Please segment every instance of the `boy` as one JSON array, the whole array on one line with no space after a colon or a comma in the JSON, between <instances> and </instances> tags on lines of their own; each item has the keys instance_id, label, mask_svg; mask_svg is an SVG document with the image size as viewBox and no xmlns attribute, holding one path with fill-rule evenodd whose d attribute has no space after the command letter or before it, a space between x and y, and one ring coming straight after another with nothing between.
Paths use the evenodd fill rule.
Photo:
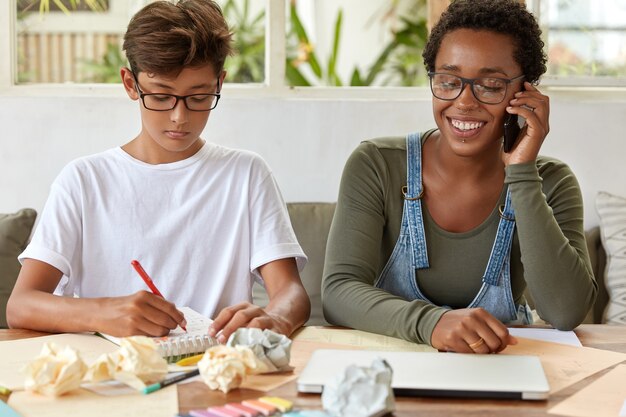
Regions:
<instances>
[{"instance_id":1,"label":"boy","mask_svg":"<svg viewBox=\"0 0 626 417\"><path fill-rule=\"evenodd\" d=\"M297 272L307 260L295 237L282 198L269 168L258 155L210 144L199 137L205 127L211 110L217 105L225 75L222 64L231 52L231 35L218 5L209 0L182 0L176 5L163 1L147 5L131 19L123 42L130 67L120 71L127 95L139 103L142 125L139 135L121 147L71 162L54 182L33 240L19 258L23 266L6 309L9 326L52 332L98 331L116 336L143 335L160 336L186 321L175 305L186 305L216 320L208 333L223 342L239 327L268 328L288 336L308 319L310 304ZM265 310L250 304L253 276L262 277L271 300ZM130 265L133 259L139 260L165 298L152 294Z\"/></svg>"}]
</instances>

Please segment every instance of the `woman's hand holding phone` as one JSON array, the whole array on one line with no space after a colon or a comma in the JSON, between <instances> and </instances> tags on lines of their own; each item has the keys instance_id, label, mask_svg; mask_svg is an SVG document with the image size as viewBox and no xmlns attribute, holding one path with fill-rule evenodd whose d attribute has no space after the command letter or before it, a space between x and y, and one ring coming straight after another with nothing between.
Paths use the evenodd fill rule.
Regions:
<instances>
[{"instance_id":1,"label":"woman's hand holding phone","mask_svg":"<svg viewBox=\"0 0 626 417\"><path fill-rule=\"evenodd\" d=\"M519 130L517 137L509 152L503 152L503 160L505 165L529 162L536 160L538 154L542 144L549 131L549 97L543 94L534 86L528 82L524 82L524 90L518 92L510 102L506 110L508 114L505 118L505 129L509 130L507 137L507 148L510 146L511 138L514 137L515 130ZM523 128L519 128L515 115L526 120L526 124Z\"/></svg>"}]
</instances>

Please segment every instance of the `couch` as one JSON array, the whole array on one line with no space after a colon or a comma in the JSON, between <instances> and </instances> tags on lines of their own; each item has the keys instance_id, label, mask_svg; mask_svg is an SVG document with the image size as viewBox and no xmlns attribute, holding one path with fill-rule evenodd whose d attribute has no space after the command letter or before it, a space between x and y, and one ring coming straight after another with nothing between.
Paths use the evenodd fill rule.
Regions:
<instances>
[{"instance_id":1,"label":"couch","mask_svg":"<svg viewBox=\"0 0 626 417\"><path fill-rule=\"evenodd\" d=\"M31 209L22 209L15 213L5 214L0 214L0 328L7 328L6 315L6 304L10 295L18 275L20 267L17 257L25 248L29 240L31 233L37 214L35 210Z\"/></svg>"},{"instance_id":2,"label":"couch","mask_svg":"<svg viewBox=\"0 0 626 417\"><path fill-rule=\"evenodd\" d=\"M327 325L323 315L321 301L321 283L327 239L336 203L322 203L294 202L287 205L292 224L298 239L309 259L307 265L300 275L311 301L312 309L307 325ZM6 327L5 309L7 301L20 268L16 258L25 248L37 213L31 209L25 209L13 214L0 214L0 328ZM587 243L595 276L599 278L599 290L596 302L586 318L585 323L600 323L608 300L608 294L603 280L606 258L598 226L586 232ZM264 307L267 303L267 295L261 285L255 283L253 287L253 302Z\"/></svg>"},{"instance_id":3,"label":"couch","mask_svg":"<svg viewBox=\"0 0 626 417\"><path fill-rule=\"evenodd\" d=\"M287 204L292 224L298 240L308 257L308 263L300 275L311 300L311 315L307 325L327 325L323 315L321 301L321 283L326 246L326 242L336 203L303 203L295 202ZM586 232L586 237L595 278L600 276L598 297L595 304L586 317L585 323L601 323L603 313L608 301L608 295L602 279L606 262L606 256L601 240L599 227L594 227ZM264 307L267 303L267 295L261 285L255 283L253 287L253 302ZM527 293L526 295L532 308L532 300Z\"/></svg>"}]
</instances>

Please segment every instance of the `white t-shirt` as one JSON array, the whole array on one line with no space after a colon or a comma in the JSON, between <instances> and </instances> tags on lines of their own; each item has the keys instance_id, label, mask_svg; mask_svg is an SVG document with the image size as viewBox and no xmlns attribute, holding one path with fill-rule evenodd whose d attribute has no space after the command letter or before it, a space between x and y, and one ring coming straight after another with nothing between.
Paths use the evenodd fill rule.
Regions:
<instances>
[{"instance_id":1,"label":"white t-shirt","mask_svg":"<svg viewBox=\"0 0 626 417\"><path fill-rule=\"evenodd\" d=\"M260 278L256 268L274 260L295 257L300 271L304 266L306 258L294 234L283 199L269 168L259 156L250 152L230 149L206 142L197 153L188 159L168 164L152 165L136 160L120 148L75 160L63 169L52 185L50 194L31 242L18 259L32 258L43 261L59 269L64 275L55 291L59 295L86 297L121 296L148 289L131 265L131 260L136 259L141 263L165 298L181 306L189 306L209 317L216 315L222 308L243 301L251 301L251 288L254 277Z\"/></svg>"}]
</instances>

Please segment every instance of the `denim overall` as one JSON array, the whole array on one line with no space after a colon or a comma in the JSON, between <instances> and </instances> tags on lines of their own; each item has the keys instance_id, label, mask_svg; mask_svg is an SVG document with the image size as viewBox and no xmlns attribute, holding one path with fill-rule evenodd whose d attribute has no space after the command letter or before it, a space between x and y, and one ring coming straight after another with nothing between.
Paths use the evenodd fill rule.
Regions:
<instances>
[{"instance_id":1,"label":"denim overall","mask_svg":"<svg viewBox=\"0 0 626 417\"><path fill-rule=\"evenodd\" d=\"M417 285L416 270L429 268L428 258L421 205L422 189L421 154L421 139L419 134L415 133L407 135L407 186L403 187L404 201L403 214L399 238L389 259L376 282L375 286L407 300L420 300L434 304L424 296ZM510 254L515 224L509 189L507 191L505 205L500 208L500 218L495 240L482 281L482 286L468 308L482 307L503 323L512 324L532 324L532 317L528 305L515 305L511 291Z\"/></svg>"}]
</instances>

